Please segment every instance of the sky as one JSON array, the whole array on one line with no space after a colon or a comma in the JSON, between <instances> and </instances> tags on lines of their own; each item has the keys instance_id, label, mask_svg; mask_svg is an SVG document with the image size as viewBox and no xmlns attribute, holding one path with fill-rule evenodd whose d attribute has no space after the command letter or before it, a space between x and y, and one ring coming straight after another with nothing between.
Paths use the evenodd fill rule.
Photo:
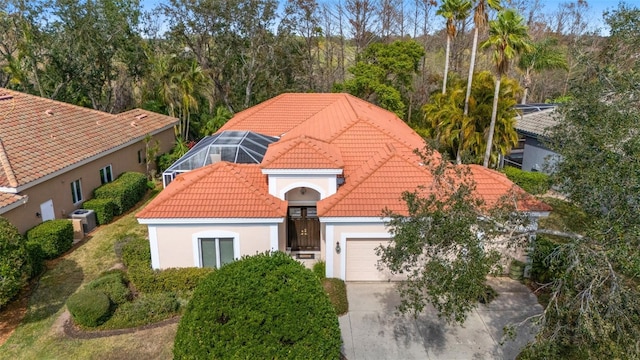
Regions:
<instances>
[{"instance_id":1,"label":"sky","mask_svg":"<svg viewBox=\"0 0 640 360\"><path fill-rule=\"evenodd\" d=\"M607 9L612 10L618 7L619 1L617 0L586 0L589 5L589 13L584 15L591 20L590 21L591 26L600 28L603 35L608 34L608 30L602 19L602 13ZM547 13L551 13L556 11L561 3L573 2L578 0L541 0L543 7L543 11ZM152 10L156 5L167 2L169 0L141 0L141 3L145 10ZM637 7L640 7L640 0L623 0L626 4ZM325 1L334 2L339 0L316 0L320 3L327 2Z\"/></svg>"}]
</instances>

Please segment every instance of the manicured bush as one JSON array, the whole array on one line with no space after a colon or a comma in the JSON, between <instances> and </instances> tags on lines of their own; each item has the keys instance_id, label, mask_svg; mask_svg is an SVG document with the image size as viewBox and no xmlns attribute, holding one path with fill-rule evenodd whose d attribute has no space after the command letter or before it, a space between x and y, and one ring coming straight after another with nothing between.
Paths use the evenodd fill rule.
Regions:
<instances>
[{"instance_id":1,"label":"manicured bush","mask_svg":"<svg viewBox=\"0 0 640 360\"><path fill-rule=\"evenodd\" d=\"M212 273L198 285L179 324L174 346L174 359L216 358L285 359L340 359L341 339L337 316L317 278L312 272L286 254L275 252L246 257L238 261L231 263Z\"/></svg>"},{"instance_id":2,"label":"manicured bush","mask_svg":"<svg viewBox=\"0 0 640 360\"><path fill-rule=\"evenodd\" d=\"M128 268L129 278L137 290L147 293L169 292L186 293L192 292L200 281L213 271L213 269L207 268L175 268L157 271L151 269L149 241L143 238L137 238L130 241L123 246L122 253L123 262Z\"/></svg>"},{"instance_id":3,"label":"manicured bush","mask_svg":"<svg viewBox=\"0 0 640 360\"><path fill-rule=\"evenodd\" d=\"M143 198L147 190L147 176L141 173L131 172L125 172L113 182L102 185L94 190L94 198L99 199L110 199L116 204L117 208L116 215L120 215L130 209L139 201Z\"/></svg>"},{"instance_id":4,"label":"manicured bush","mask_svg":"<svg viewBox=\"0 0 640 360\"><path fill-rule=\"evenodd\" d=\"M114 304L120 305L125 303L131 299L131 292L125 282L123 273L119 271L117 272L114 271L104 275L94 280L87 285L87 289L100 291L106 294L111 302Z\"/></svg>"},{"instance_id":5,"label":"manicured bush","mask_svg":"<svg viewBox=\"0 0 640 360\"><path fill-rule=\"evenodd\" d=\"M346 286L345 282L341 279L335 278L322 278L322 284L332 304L337 315L342 315L347 313L349 308L347 296Z\"/></svg>"},{"instance_id":6,"label":"manicured bush","mask_svg":"<svg viewBox=\"0 0 640 360\"><path fill-rule=\"evenodd\" d=\"M326 263L323 261L319 261L313 264L313 271L319 279L324 279L326 276Z\"/></svg>"},{"instance_id":7,"label":"manicured bush","mask_svg":"<svg viewBox=\"0 0 640 360\"><path fill-rule=\"evenodd\" d=\"M32 244L36 244L40 247L41 255L46 259L52 259L59 256L71 248L73 244L73 226L71 221L66 219L48 220L27 231L26 237L28 242Z\"/></svg>"},{"instance_id":8,"label":"manicured bush","mask_svg":"<svg viewBox=\"0 0 640 360\"><path fill-rule=\"evenodd\" d=\"M67 301L67 307L76 322L81 325L88 327L95 327L105 322L111 314L111 304L107 295L100 291L87 289L83 289L69 297Z\"/></svg>"},{"instance_id":9,"label":"manicured bush","mask_svg":"<svg viewBox=\"0 0 640 360\"><path fill-rule=\"evenodd\" d=\"M6 218L0 217L0 309L14 298L26 284L32 272L29 261L29 255L23 238L15 226L9 222Z\"/></svg>"},{"instance_id":10,"label":"manicured bush","mask_svg":"<svg viewBox=\"0 0 640 360\"><path fill-rule=\"evenodd\" d=\"M83 208L92 210L95 212L98 224L102 225L110 223L113 219L118 211L118 206L110 199L91 199L83 203Z\"/></svg>"},{"instance_id":11,"label":"manicured bush","mask_svg":"<svg viewBox=\"0 0 640 360\"><path fill-rule=\"evenodd\" d=\"M156 294L143 294L132 302L127 302L119 306L109 320L103 326L104 328L113 329L129 328L153 323L167 319L178 314L180 304L174 293L158 293Z\"/></svg>"},{"instance_id":12,"label":"manicured bush","mask_svg":"<svg viewBox=\"0 0 640 360\"><path fill-rule=\"evenodd\" d=\"M550 180L548 175L538 172L528 172L512 167L505 167L504 171L507 177L512 181L530 194L537 195L546 193L550 188Z\"/></svg>"},{"instance_id":13,"label":"manicured bush","mask_svg":"<svg viewBox=\"0 0 640 360\"><path fill-rule=\"evenodd\" d=\"M125 244L122 248L122 260L125 266L130 267L138 265L143 265L150 268L151 264L151 257L149 241L147 239L140 237L136 237Z\"/></svg>"}]
</instances>

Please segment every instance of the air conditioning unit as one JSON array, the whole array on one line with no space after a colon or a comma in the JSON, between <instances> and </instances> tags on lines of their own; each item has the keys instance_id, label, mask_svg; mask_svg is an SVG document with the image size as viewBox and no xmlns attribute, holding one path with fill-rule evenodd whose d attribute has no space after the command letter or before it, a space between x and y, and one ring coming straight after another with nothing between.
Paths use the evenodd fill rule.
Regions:
<instances>
[{"instance_id":1,"label":"air conditioning unit","mask_svg":"<svg viewBox=\"0 0 640 360\"><path fill-rule=\"evenodd\" d=\"M85 234L89 232L94 229L97 225L96 216L94 210L82 209L78 209L71 213L71 219L80 219L82 224L83 230Z\"/></svg>"}]
</instances>

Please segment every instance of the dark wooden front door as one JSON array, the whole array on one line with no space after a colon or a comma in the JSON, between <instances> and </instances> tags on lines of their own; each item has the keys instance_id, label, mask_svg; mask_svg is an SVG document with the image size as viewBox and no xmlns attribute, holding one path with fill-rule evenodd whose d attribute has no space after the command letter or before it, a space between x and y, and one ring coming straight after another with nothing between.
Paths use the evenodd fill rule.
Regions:
<instances>
[{"instance_id":1,"label":"dark wooden front door","mask_svg":"<svg viewBox=\"0 0 640 360\"><path fill-rule=\"evenodd\" d=\"M290 207L288 215L288 246L294 251L306 250L309 251L320 251L320 223L316 213L316 207Z\"/></svg>"}]
</instances>

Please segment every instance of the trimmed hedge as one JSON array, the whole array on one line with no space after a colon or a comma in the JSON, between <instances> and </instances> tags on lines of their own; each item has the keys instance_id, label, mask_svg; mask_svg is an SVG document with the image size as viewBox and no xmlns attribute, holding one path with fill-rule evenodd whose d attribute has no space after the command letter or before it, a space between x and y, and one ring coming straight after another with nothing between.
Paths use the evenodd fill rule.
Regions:
<instances>
[{"instance_id":1,"label":"trimmed hedge","mask_svg":"<svg viewBox=\"0 0 640 360\"><path fill-rule=\"evenodd\" d=\"M200 282L203 279L214 270L210 268L174 268L158 271L154 271L151 267L149 241L143 238L136 238L123 246L122 253L123 262L128 268L128 275L130 280L138 291L149 293L171 292L186 293L193 291Z\"/></svg>"},{"instance_id":2,"label":"trimmed hedge","mask_svg":"<svg viewBox=\"0 0 640 360\"><path fill-rule=\"evenodd\" d=\"M94 190L94 199L110 199L117 207L116 215L120 215L133 207L139 201L144 197L148 188L147 185L147 178L145 174L134 172L125 172L118 177L115 181L102 185Z\"/></svg>"},{"instance_id":3,"label":"trimmed hedge","mask_svg":"<svg viewBox=\"0 0 640 360\"><path fill-rule=\"evenodd\" d=\"M174 293L158 293L156 294L147 294L143 295L131 302L124 303L117 308L109 320L104 324L104 328L115 329L129 328L153 323L167 319L177 314L180 308L180 304Z\"/></svg>"},{"instance_id":4,"label":"trimmed hedge","mask_svg":"<svg viewBox=\"0 0 640 360\"><path fill-rule=\"evenodd\" d=\"M246 257L227 265L211 274L199 284L180 322L176 336L173 350L175 359L245 358L256 359L340 359L341 339L337 316L317 277L300 263L282 252Z\"/></svg>"},{"instance_id":5,"label":"trimmed hedge","mask_svg":"<svg viewBox=\"0 0 640 360\"><path fill-rule=\"evenodd\" d=\"M18 229L5 218L0 217L0 309L13 299L26 284L29 277L32 273L29 260L30 256L27 251L24 240Z\"/></svg>"},{"instance_id":6,"label":"trimmed hedge","mask_svg":"<svg viewBox=\"0 0 640 360\"><path fill-rule=\"evenodd\" d=\"M83 208L92 210L95 212L98 224L102 225L110 223L116 215L118 211L118 206L110 199L91 199L83 203Z\"/></svg>"},{"instance_id":7,"label":"trimmed hedge","mask_svg":"<svg viewBox=\"0 0 640 360\"><path fill-rule=\"evenodd\" d=\"M83 289L69 297L67 301L67 307L76 322L81 325L88 327L95 327L105 322L111 316L111 304L107 295L100 291L87 289Z\"/></svg>"},{"instance_id":8,"label":"trimmed hedge","mask_svg":"<svg viewBox=\"0 0 640 360\"><path fill-rule=\"evenodd\" d=\"M530 194L537 195L546 193L550 188L551 183L548 175L538 172L528 172L509 166L504 168L504 171L507 177L512 181Z\"/></svg>"},{"instance_id":9,"label":"trimmed hedge","mask_svg":"<svg viewBox=\"0 0 640 360\"><path fill-rule=\"evenodd\" d=\"M26 236L29 247L38 245L40 249L40 255L45 259L53 259L59 256L71 248L73 244L73 226L71 221L67 219L56 219L46 221L28 230Z\"/></svg>"},{"instance_id":10,"label":"trimmed hedge","mask_svg":"<svg viewBox=\"0 0 640 360\"><path fill-rule=\"evenodd\" d=\"M132 295L124 279L124 274L119 271L108 273L94 280L87 285L86 289L100 291L106 294L111 302L114 304L120 305L125 303L130 300Z\"/></svg>"}]
</instances>

